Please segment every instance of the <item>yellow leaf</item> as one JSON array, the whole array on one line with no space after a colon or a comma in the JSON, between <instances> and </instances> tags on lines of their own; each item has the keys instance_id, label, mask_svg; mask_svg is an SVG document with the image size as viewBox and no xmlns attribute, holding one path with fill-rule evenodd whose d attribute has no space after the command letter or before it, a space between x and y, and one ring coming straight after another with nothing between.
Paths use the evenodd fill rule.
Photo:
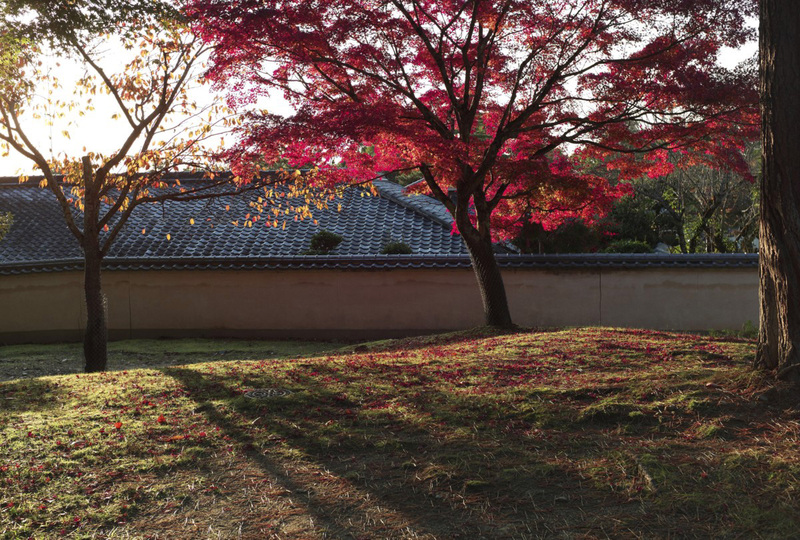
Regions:
<instances>
[{"instance_id":1,"label":"yellow leaf","mask_svg":"<svg viewBox=\"0 0 800 540\"><path fill-rule=\"evenodd\" d=\"M166 238L169 242L171 239L171 235L169 233L166 236Z\"/></svg>"},{"instance_id":2,"label":"yellow leaf","mask_svg":"<svg viewBox=\"0 0 800 540\"><path fill-rule=\"evenodd\" d=\"M144 227L141 232L143 235L146 234L146 230Z\"/></svg>"},{"instance_id":3,"label":"yellow leaf","mask_svg":"<svg viewBox=\"0 0 800 540\"><path fill-rule=\"evenodd\" d=\"M192 217L190 220L190 225L194 225L195 223L195 221Z\"/></svg>"}]
</instances>

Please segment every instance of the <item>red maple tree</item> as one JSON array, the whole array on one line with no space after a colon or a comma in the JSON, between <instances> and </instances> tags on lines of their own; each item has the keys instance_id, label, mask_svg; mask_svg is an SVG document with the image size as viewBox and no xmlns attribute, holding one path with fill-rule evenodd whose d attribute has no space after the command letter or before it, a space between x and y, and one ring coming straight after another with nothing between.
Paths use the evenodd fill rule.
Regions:
<instances>
[{"instance_id":1,"label":"red maple tree","mask_svg":"<svg viewBox=\"0 0 800 540\"><path fill-rule=\"evenodd\" d=\"M756 96L753 72L725 70L716 63L722 46L738 47L754 36L745 19L755 13L756 0L306 0L191 0L189 10L202 37L215 45L213 75L220 84L230 84L232 105L249 105L278 88L296 110L290 117L253 112L239 145L231 153L236 168L285 158L292 167L312 163L320 170L315 178L328 183L368 181L382 171L418 169L432 195L449 209L470 253L482 295L487 325L509 327L512 323L501 275L493 250L493 240L513 233L525 219L553 227L567 217L579 216L589 221L601 214L625 190L622 184L582 172L573 165L578 152L599 154L624 177L667 172L670 150L703 152L719 165L748 171L732 150L753 134Z\"/></svg>"}]
</instances>

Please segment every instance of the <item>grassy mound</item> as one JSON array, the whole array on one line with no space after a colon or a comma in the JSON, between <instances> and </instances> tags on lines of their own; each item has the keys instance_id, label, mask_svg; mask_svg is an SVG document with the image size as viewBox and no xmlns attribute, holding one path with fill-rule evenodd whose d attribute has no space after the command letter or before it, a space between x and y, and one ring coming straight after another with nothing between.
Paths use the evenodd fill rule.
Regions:
<instances>
[{"instance_id":1,"label":"grassy mound","mask_svg":"<svg viewBox=\"0 0 800 540\"><path fill-rule=\"evenodd\" d=\"M760 383L746 368L755 347L747 340L657 332L590 328L560 331L496 334L486 330L362 345L324 355L300 357L265 354L258 343L219 346L225 353L217 361L192 364L172 361L155 343L138 348L153 368L11 380L0 384L0 537L140 538L167 532L169 538L333 538L718 537L792 537L800 526L796 502L800 464L798 409L776 396L759 401ZM289 392L263 392L251 400L252 389L275 389Z\"/></svg>"}]
</instances>

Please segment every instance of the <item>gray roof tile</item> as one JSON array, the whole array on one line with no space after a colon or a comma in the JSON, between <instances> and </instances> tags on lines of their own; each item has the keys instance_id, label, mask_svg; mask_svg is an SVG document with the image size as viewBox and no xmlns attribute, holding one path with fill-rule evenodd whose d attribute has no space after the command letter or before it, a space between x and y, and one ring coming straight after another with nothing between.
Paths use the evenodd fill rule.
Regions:
<instances>
[{"instance_id":1,"label":"gray roof tile","mask_svg":"<svg viewBox=\"0 0 800 540\"><path fill-rule=\"evenodd\" d=\"M246 213L256 214L250 206L260 192L241 196L207 200L144 204L135 209L109 254L111 258L184 258L201 257L254 258L299 256L308 250L311 238L317 232L324 229L344 236L343 242L332 251L333 256L363 256L379 254L384 245L391 241L401 241L410 245L414 254L463 255L467 253L460 236L451 234L451 227L408 204L398 203L396 185L381 181L377 187L379 197L370 196L367 189L355 188L346 190L342 199L334 201L328 209L313 211L315 223L310 219L295 221L291 215L284 221L279 218L279 227L268 227L264 218L249 227L243 226ZM14 223L6 238L0 241L0 265L23 264L28 262L68 260L81 257L81 250L64 223L58 206L52 194L31 184L0 184L0 211L12 211ZM187 186L192 180L182 179L182 185Z\"/></svg>"},{"instance_id":2,"label":"gray roof tile","mask_svg":"<svg viewBox=\"0 0 800 540\"><path fill-rule=\"evenodd\" d=\"M335 204L328 210L315 211L316 226L312 221L287 221L285 229L264 226L263 221L246 228L241 225L243 218L251 209L248 204L256 195L215 200L142 205L136 209L105 261L106 269L259 269L340 268L356 270L403 268L468 268L470 261L461 237L451 234L451 216L440 203L424 195L406 195L401 187L388 181L377 181L379 197L361 196L365 191L354 189L347 190L339 213ZM0 212L11 211L14 215L14 224L6 237L0 241L0 274L77 270L82 268L82 254L77 242L68 230L52 194L33 185L19 185L0 182ZM506 268L586 269L597 268L757 268L758 255L685 255L635 254L519 255L497 254L498 262ZM311 236L323 228L341 235L345 239L329 256L302 255L309 247ZM380 250L388 241L404 241L412 247L413 255L380 255ZM239 227L230 223L239 220Z\"/></svg>"}]
</instances>

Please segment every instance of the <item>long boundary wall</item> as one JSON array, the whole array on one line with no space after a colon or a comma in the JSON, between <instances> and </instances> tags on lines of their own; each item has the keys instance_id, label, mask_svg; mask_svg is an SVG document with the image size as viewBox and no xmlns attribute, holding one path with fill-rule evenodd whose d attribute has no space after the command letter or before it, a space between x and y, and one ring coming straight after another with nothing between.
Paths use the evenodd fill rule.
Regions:
<instances>
[{"instance_id":1,"label":"long boundary wall","mask_svg":"<svg viewBox=\"0 0 800 540\"><path fill-rule=\"evenodd\" d=\"M117 270L104 272L104 290L107 296L110 339L195 336L216 337L349 339L391 337L467 328L482 325L482 308L474 276L470 268L406 268L386 270L308 269L289 270ZM641 269L599 268L577 269L505 268L503 273L514 321L521 326L541 327L598 325L675 330L741 329L747 322L758 322L758 273L756 268L649 268ZM0 276L0 343L79 340L85 321L81 271L63 271Z\"/></svg>"}]
</instances>

